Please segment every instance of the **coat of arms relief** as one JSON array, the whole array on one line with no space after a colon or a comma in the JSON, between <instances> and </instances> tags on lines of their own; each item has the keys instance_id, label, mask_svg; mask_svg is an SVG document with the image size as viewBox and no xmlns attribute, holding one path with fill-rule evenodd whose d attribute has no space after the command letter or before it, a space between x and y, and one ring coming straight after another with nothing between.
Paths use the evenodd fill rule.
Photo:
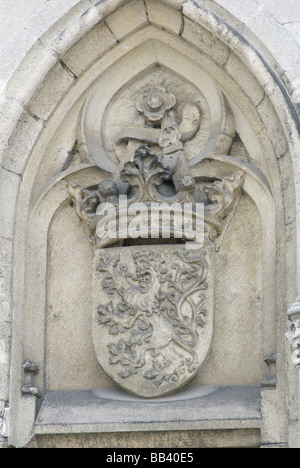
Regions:
<instances>
[{"instance_id":1,"label":"coat of arms relief","mask_svg":"<svg viewBox=\"0 0 300 468\"><path fill-rule=\"evenodd\" d=\"M111 161L114 168L107 179L99 181L98 187L86 187L81 183L69 185L68 189L78 215L82 220L94 252L93 277L93 308L92 329L94 350L100 365L113 381L130 393L147 398L163 396L179 390L196 376L209 351L213 339L214 319L214 269L216 248L232 217L242 189L244 174L236 171L222 179L208 180L201 176L201 163L206 157L197 157L201 152L202 126L206 126L204 101L193 92L182 94L179 86L169 86L167 78L136 89L124 104L125 98L115 99L103 119L106 127L98 131L106 141L99 146L102 157L95 157L95 135L85 127L84 113L89 112L89 102L85 105L78 146L105 171ZM224 126L215 142L215 151L227 154L235 134L234 124L226 102L225 108ZM107 129L114 123L113 117L127 105L128 109L110 133Z\"/></svg>"}]
</instances>

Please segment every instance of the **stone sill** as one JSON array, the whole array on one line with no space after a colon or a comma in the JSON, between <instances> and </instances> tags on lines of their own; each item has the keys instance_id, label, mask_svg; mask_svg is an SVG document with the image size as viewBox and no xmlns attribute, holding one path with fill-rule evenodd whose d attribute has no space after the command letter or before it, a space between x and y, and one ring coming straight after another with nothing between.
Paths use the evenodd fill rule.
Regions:
<instances>
[{"instance_id":1,"label":"stone sill","mask_svg":"<svg viewBox=\"0 0 300 468\"><path fill-rule=\"evenodd\" d=\"M152 400L138 398L125 394L119 390L113 389L85 391L66 391L48 392L38 415L35 425L35 434L52 434L145 431L188 430L246 429L261 428L260 399L260 387L195 387L184 391L179 395Z\"/></svg>"}]
</instances>

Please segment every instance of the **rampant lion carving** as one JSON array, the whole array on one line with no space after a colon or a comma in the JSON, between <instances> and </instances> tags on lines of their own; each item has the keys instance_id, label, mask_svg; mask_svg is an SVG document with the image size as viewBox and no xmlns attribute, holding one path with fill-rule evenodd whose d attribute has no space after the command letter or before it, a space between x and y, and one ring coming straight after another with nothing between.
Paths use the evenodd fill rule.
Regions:
<instances>
[{"instance_id":1,"label":"rampant lion carving","mask_svg":"<svg viewBox=\"0 0 300 468\"><path fill-rule=\"evenodd\" d=\"M191 255L191 251L180 249L174 249L174 259L169 268L160 253L150 249L142 249L132 251L132 257L135 267L133 271L123 262L118 254L102 254L97 270L104 273L102 287L111 298L109 302L98 306L98 320L100 325L106 327L113 340L108 345L110 355L109 364L117 367L119 376L124 379L140 372L142 376L156 386L161 387L170 382L178 382L184 375L194 373L198 365L195 349L199 339L198 330L205 326L207 313L205 306L207 285L207 263L205 259L205 251Z\"/></svg>"}]
</instances>

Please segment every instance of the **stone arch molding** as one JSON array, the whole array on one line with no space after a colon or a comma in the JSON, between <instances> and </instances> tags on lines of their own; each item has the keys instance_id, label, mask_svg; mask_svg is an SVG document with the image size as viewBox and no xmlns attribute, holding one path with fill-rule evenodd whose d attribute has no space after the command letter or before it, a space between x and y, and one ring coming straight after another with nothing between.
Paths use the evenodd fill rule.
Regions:
<instances>
[{"instance_id":1,"label":"stone arch molding","mask_svg":"<svg viewBox=\"0 0 300 468\"><path fill-rule=\"evenodd\" d=\"M49 72L42 78L37 76L35 89L20 88L18 99L27 115L22 115L14 128L11 147L4 153L3 166L10 170L19 190L14 223L14 264L18 265L14 273L11 380L10 385L10 419L9 440L12 445L23 446L35 436L54 433L136 431L153 430L146 416L134 427L135 416L116 425L116 421L95 411L95 399L87 397L92 388L113 388L111 381L99 371L95 355L102 352L89 346L79 368L92 365L87 377L73 376L75 361L66 363L54 362L52 329L57 331L55 323L61 316L61 311L51 311L51 288L58 287L51 271L57 240L67 233L65 218L80 231L76 239L85 244L84 251L88 252L88 241L78 217L71 215L69 186L79 182L90 191L107 178L119 179L124 163L132 158L140 140L130 120L134 107L133 98L149 85L172 86L172 77L177 86L171 91L185 90L188 98L195 92L201 121L196 131L196 144L188 137L183 146L187 160L174 173L185 172L199 184L228 180L242 174L241 195L235 200L234 209L226 219L220 239L215 245L219 275L227 270L220 267L224 242L234 242L234 231L238 226L246 238L245 223L250 215L249 230L251 235L257 234L256 244L244 246L239 237L235 263L241 251L257 248L260 254L252 271L245 265L245 281L249 280L251 291L241 303L246 312L237 318L245 333L251 326L257 334L256 355L246 369L238 378L229 373L220 380L209 378L210 373L220 370L215 361L226 367L221 357L222 334L215 330L195 381L196 388L207 388L209 384L239 392L244 412L232 421L225 404L222 424L212 416L207 420L199 413L196 421L190 414L189 429L246 429L260 434L260 443L286 442L288 437L285 416L295 392L295 387L286 384L287 372L293 373L286 364L284 337L286 323L284 311L294 299L296 274L295 197L293 184L286 182L293 177L292 161L297 139L287 141L287 134L296 132L295 113L282 86L257 50L230 25L213 11L193 2L178 6L176 2L110 2L101 2L86 10L75 24L81 26L72 37L62 34L58 40L52 42L52 55L42 50ZM74 409L84 397L88 410L76 421L60 419L68 388L74 393ZM156 419L155 430L167 430L172 422L161 421L153 403L143 403L145 408L152 406ZM127 133L117 140L111 130L111 115L120 117L115 134L120 135L125 126ZM177 95L178 114L183 112L185 93ZM62 21L68 33L76 9ZM153 136L146 142L157 151L162 149ZM226 294L226 281L219 278L219 294ZM132 149L133 155L121 162L119 155ZM117 418L123 417L119 404L112 403ZM14 89L17 77L15 73L8 87L8 92ZM71 387L62 386L63 378L54 378L60 372ZM56 29L58 24L44 36L48 40ZM82 266L81 279L89 272ZM29 54L27 63L37 58ZM222 317L216 304L217 319ZM152 124L151 135L158 134ZM176 430L182 429L179 417ZM67 334L73 330L65 324ZM245 348L251 350L251 344L246 342ZM241 254L244 263L250 259ZM291 275L287 282L287 267ZM85 333L75 335L85 339ZM23 175L20 183L17 172ZM235 352L242 352L239 344ZM167 398L165 405L172 405Z\"/></svg>"}]
</instances>

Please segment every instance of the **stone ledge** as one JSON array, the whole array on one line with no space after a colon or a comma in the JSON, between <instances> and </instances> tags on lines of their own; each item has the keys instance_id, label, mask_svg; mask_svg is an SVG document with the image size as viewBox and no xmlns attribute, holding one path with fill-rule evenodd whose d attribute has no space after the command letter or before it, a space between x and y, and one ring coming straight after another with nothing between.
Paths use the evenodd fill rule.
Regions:
<instances>
[{"instance_id":1,"label":"stone ledge","mask_svg":"<svg viewBox=\"0 0 300 468\"><path fill-rule=\"evenodd\" d=\"M128 432L108 433L70 434L36 435L25 448L113 448L140 448L144 449L181 448L186 449L197 448L259 448L261 441L259 429L239 429L235 430L178 431L149 432Z\"/></svg>"},{"instance_id":2,"label":"stone ledge","mask_svg":"<svg viewBox=\"0 0 300 468\"><path fill-rule=\"evenodd\" d=\"M248 429L259 429L261 425L260 402L260 387L191 387L185 391L175 396L152 400L136 398L118 390L66 391L48 392L37 419L35 426L35 434L49 434L111 432L142 431L191 430Z\"/></svg>"}]
</instances>

